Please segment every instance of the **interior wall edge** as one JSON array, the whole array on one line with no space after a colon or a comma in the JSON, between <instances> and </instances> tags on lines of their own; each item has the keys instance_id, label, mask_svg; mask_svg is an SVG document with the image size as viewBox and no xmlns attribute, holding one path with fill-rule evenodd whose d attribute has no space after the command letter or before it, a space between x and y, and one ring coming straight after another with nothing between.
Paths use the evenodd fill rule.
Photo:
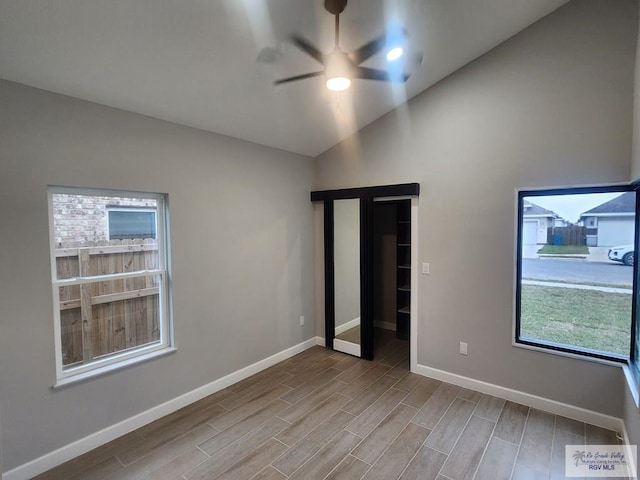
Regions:
<instances>
[{"instance_id":1,"label":"interior wall edge","mask_svg":"<svg viewBox=\"0 0 640 480\"><path fill-rule=\"evenodd\" d=\"M314 337L277 353L168 401L71 443L37 458L0 475L1 480L27 480L72 459L92 450L134 430L187 406L199 400L304 351L318 344L318 337Z\"/></svg>"}]
</instances>

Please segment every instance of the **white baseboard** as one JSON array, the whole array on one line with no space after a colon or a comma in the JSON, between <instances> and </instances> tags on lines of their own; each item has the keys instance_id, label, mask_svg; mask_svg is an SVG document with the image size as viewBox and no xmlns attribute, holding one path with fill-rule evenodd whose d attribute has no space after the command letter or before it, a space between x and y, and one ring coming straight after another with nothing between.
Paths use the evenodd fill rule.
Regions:
<instances>
[{"instance_id":1,"label":"white baseboard","mask_svg":"<svg viewBox=\"0 0 640 480\"><path fill-rule=\"evenodd\" d=\"M321 346L324 347L326 346L326 341L325 337L321 337L317 336L315 338L315 345Z\"/></svg>"},{"instance_id":2,"label":"white baseboard","mask_svg":"<svg viewBox=\"0 0 640 480\"><path fill-rule=\"evenodd\" d=\"M1 475L2 480L27 480L132 431L216 392L295 355L317 344L320 337L314 337L225 376L212 382L104 429L44 455L9 471Z\"/></svg>"},{"instance_id":3,"label":"white baseboard","mask_svg":"<svg viewBox=\"0 0 640 480\"><path fill-rule=\"evenodd\" d=\"M619 432L624 432L624 423L622 419L592 411L568 404L545 398L524 392L496 385L418 364L414 373L446 382L483 393L488 394L518 403L550 413L567 417Z\"/></svg>"},{"instance_id":4,"label":"white baseboard","mask_svg":"<svg viewBox=\"0 0 640 480\"><path fill-rule=\"evenodd\" d=\"M375 321L374 324L375 327L393 331L396 331L396 325L395 323L379 321Z\"/></svg>"},{"instance_id":5,"label":"white baseboard","mask_svg":"<svg viewBox=\"0 0 640 480\"><path fill-rule=\"evenodd\" d=\"M345 323L339 326L335 327L335 334L336 336L346 331L359 325L360 325L360 317L357 317L352 320Z\"/></svg>"}]
</instances>

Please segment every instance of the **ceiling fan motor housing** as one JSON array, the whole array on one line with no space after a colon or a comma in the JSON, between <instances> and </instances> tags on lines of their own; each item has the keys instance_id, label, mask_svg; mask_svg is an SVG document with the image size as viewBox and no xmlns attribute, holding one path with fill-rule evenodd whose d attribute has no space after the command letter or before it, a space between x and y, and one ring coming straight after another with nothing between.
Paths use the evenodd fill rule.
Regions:
<instances>
[{"instance_id":1,"label":"ceiling fan motor housing","mask_svg":"<svg viewBox=\"0 0 640 480\"><path fill-rule=\"evenodd\" d=\"M349 59L346 53L338 49L337 49L326 56L325 73L327 78L340 77L351 77L355 74L352 62Z\"/></svg>"},{"instance_id":2,"label":"ceiling fan motor housing","mask_svg":"<svg viewBox=\"0 0 640 480\"><path fill-rule=\"evenodd\" d=\"M347 0L325 0L324 5L326 10L332 14L337 15L343 12L347 4Z\"/></svg>"}]
</instances>

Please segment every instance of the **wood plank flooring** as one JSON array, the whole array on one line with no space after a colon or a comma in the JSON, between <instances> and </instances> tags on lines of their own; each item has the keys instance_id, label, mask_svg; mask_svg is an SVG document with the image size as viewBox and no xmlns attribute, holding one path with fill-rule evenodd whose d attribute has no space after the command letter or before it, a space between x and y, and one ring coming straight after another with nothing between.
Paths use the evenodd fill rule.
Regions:
<instances>
[{"instance_id":1,"label":"wood plank flooring","mask_svg":"<svg viewBox=\"0 0 640 480\"><path fill-rule=\"evenodd\" d=\"M40 480L245 480L399 479L478 480L564 478L564 444L602 444L619 443L614 432L414 374L408 371L408 344L382 331L378 336L375 361L369 362L318 347L314 347L257 374L36 477Z\"/></svg>"}]
</instances>

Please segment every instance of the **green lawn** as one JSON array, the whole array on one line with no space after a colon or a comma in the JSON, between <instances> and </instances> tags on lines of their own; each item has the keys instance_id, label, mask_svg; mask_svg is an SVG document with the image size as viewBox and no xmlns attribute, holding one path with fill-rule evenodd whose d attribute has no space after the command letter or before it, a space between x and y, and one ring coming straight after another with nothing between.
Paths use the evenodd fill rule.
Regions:
<instances>
[{"instance_id":1,"label":"green lawn","mask_svg":"<svg viewBox=\"0 0 640 480\"><path fill-rule=\"evenodd\" d=\"M545 245L536 252L542 254L556 254L560 255L565 254L565 255L574 254L589 254L589 250L587 246L569 245Z\"/></svg>"},{"instance_id":2,"label":"green lawn","mask_svg":"<svg viewBox=\"0 0 640 480\"><path fill-rule=\"evenodd\" d=\"M522 285L521 306L521 336L552 342L567 344L579 347L619 354L627 356L629 352L632 295L585 290L529 285Z\"/></svg>"}]
</instances>

